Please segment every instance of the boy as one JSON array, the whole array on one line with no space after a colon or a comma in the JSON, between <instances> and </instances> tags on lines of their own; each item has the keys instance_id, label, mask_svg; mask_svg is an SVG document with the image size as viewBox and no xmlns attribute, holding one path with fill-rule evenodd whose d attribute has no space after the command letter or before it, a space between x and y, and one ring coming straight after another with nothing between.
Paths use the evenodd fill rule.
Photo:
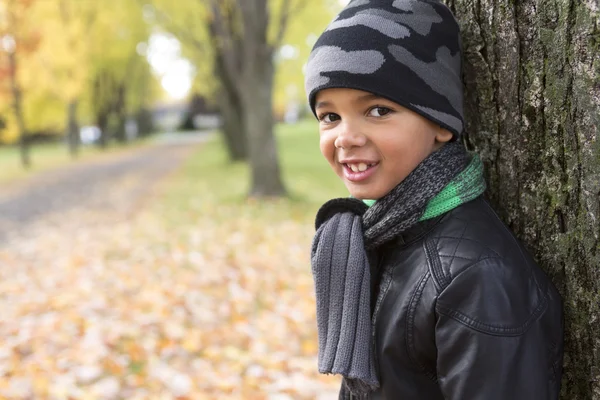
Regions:
<instances>
[{"instance_id":1,"label":"boy","mask_svg":"<svg viewBox=\"0 0 600 400\"><path fill-rule=\"evenodd\" d=\"M352 0L318 39L307 64L306 85L310 105L319 122L321 152L349 190L351 198L330 200L318 211L311 258L316 290L320 372L343 375L340 399L463 400L527 400L558 399L561 376L563 344L562 304L557 290L482 197L485 187L480 158L467 152L459 140L463 129L460 32L451 11L438 0Z\"/></svg>"}]
</instances>

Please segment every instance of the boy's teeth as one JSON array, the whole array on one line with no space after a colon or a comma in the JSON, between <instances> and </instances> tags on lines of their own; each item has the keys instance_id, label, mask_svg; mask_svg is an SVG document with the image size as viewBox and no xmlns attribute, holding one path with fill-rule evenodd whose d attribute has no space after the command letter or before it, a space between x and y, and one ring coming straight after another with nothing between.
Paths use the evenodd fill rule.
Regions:
<instances>
[{"instance_id":1,"label":"boy's teeth","mask_svg":"<svg viewBox=\"0 0 600 400\"><path fill-rule=\"evenodd\" d=\"M347 164L350 169L354 172L363 172L367 170L371 165L369 165L365 163L359 163L357 164Z\"/></svg>"}]
</instances>

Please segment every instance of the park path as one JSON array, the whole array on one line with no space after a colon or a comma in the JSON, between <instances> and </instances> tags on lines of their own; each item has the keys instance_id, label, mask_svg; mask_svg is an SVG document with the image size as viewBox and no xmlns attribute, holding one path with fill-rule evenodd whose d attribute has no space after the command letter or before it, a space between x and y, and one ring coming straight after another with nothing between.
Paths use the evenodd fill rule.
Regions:
<instances>
[{"instance_id":1,"label":"park path","mask_svg":"<svg viewBox=\"0 0 600 400\"><path fill-rule=\"evenodd\" d=\"M158 182L181 165L197 144L202 142L210 135L203 133L197 133L184 139L175 135L165 135L156 140L154 144L140 149L128 151L96 160L83 162L54 170L41 173L14 187L0 187L0 246L10 238L20 237L25 234L31 226L42 220L60 220L65 213L75 211L111 213L124 217L134 212L152 192Z\"/></svg>"}]
</instances>

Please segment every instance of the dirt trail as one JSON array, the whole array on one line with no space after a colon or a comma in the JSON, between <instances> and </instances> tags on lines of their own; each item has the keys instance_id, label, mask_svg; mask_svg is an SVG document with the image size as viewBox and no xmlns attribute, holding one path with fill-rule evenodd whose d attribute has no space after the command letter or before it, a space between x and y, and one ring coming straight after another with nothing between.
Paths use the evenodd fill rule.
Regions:
<instances>
[{"instance_id":1,"label":"dirt trail","mask_svg":"<svg viewBox=\"0 0 600 400\"><path fill-rule=\"evenodd\" d=\"M196 146L188 143L165 142L157 145L89 162L84 162L60 169L39 174L15 188L8 189L0 187L0 246L11 237L23 235L34 224L41 220L60 219L62 215L70 214L74 211L113 213L125 216L137 209L143 200L150 196L155 184L179 166Z\"/></svg>"}]
</instances>

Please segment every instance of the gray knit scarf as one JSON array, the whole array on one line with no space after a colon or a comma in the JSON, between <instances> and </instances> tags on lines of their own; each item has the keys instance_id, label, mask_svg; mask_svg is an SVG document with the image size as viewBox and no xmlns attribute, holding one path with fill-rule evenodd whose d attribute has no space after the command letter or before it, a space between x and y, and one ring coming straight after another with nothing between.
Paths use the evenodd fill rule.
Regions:
<instances>
[{"instance_id":1,"label":"gray knit scarf","mask_svg":"<svg viewBox=\"0 0 600 400\"><path fill-rule=\"evenodd\" d=\"M433 198L465 168L469 161L469 156L461 143L457 141L445 145L425 159L395 188L369 208L359 200L350 198L330 200L322 206L317 214L316 224L317 230L312 246L311 261L316 293L318 338L319 342L318 367L321 373L343 375L345 384L351 392L359 396L375 390L380 386L374 363L372 341L373 328L371 318L371 274L367 252L390 241L419 221L429 201Z\"/></svg>"}]
</instances>

